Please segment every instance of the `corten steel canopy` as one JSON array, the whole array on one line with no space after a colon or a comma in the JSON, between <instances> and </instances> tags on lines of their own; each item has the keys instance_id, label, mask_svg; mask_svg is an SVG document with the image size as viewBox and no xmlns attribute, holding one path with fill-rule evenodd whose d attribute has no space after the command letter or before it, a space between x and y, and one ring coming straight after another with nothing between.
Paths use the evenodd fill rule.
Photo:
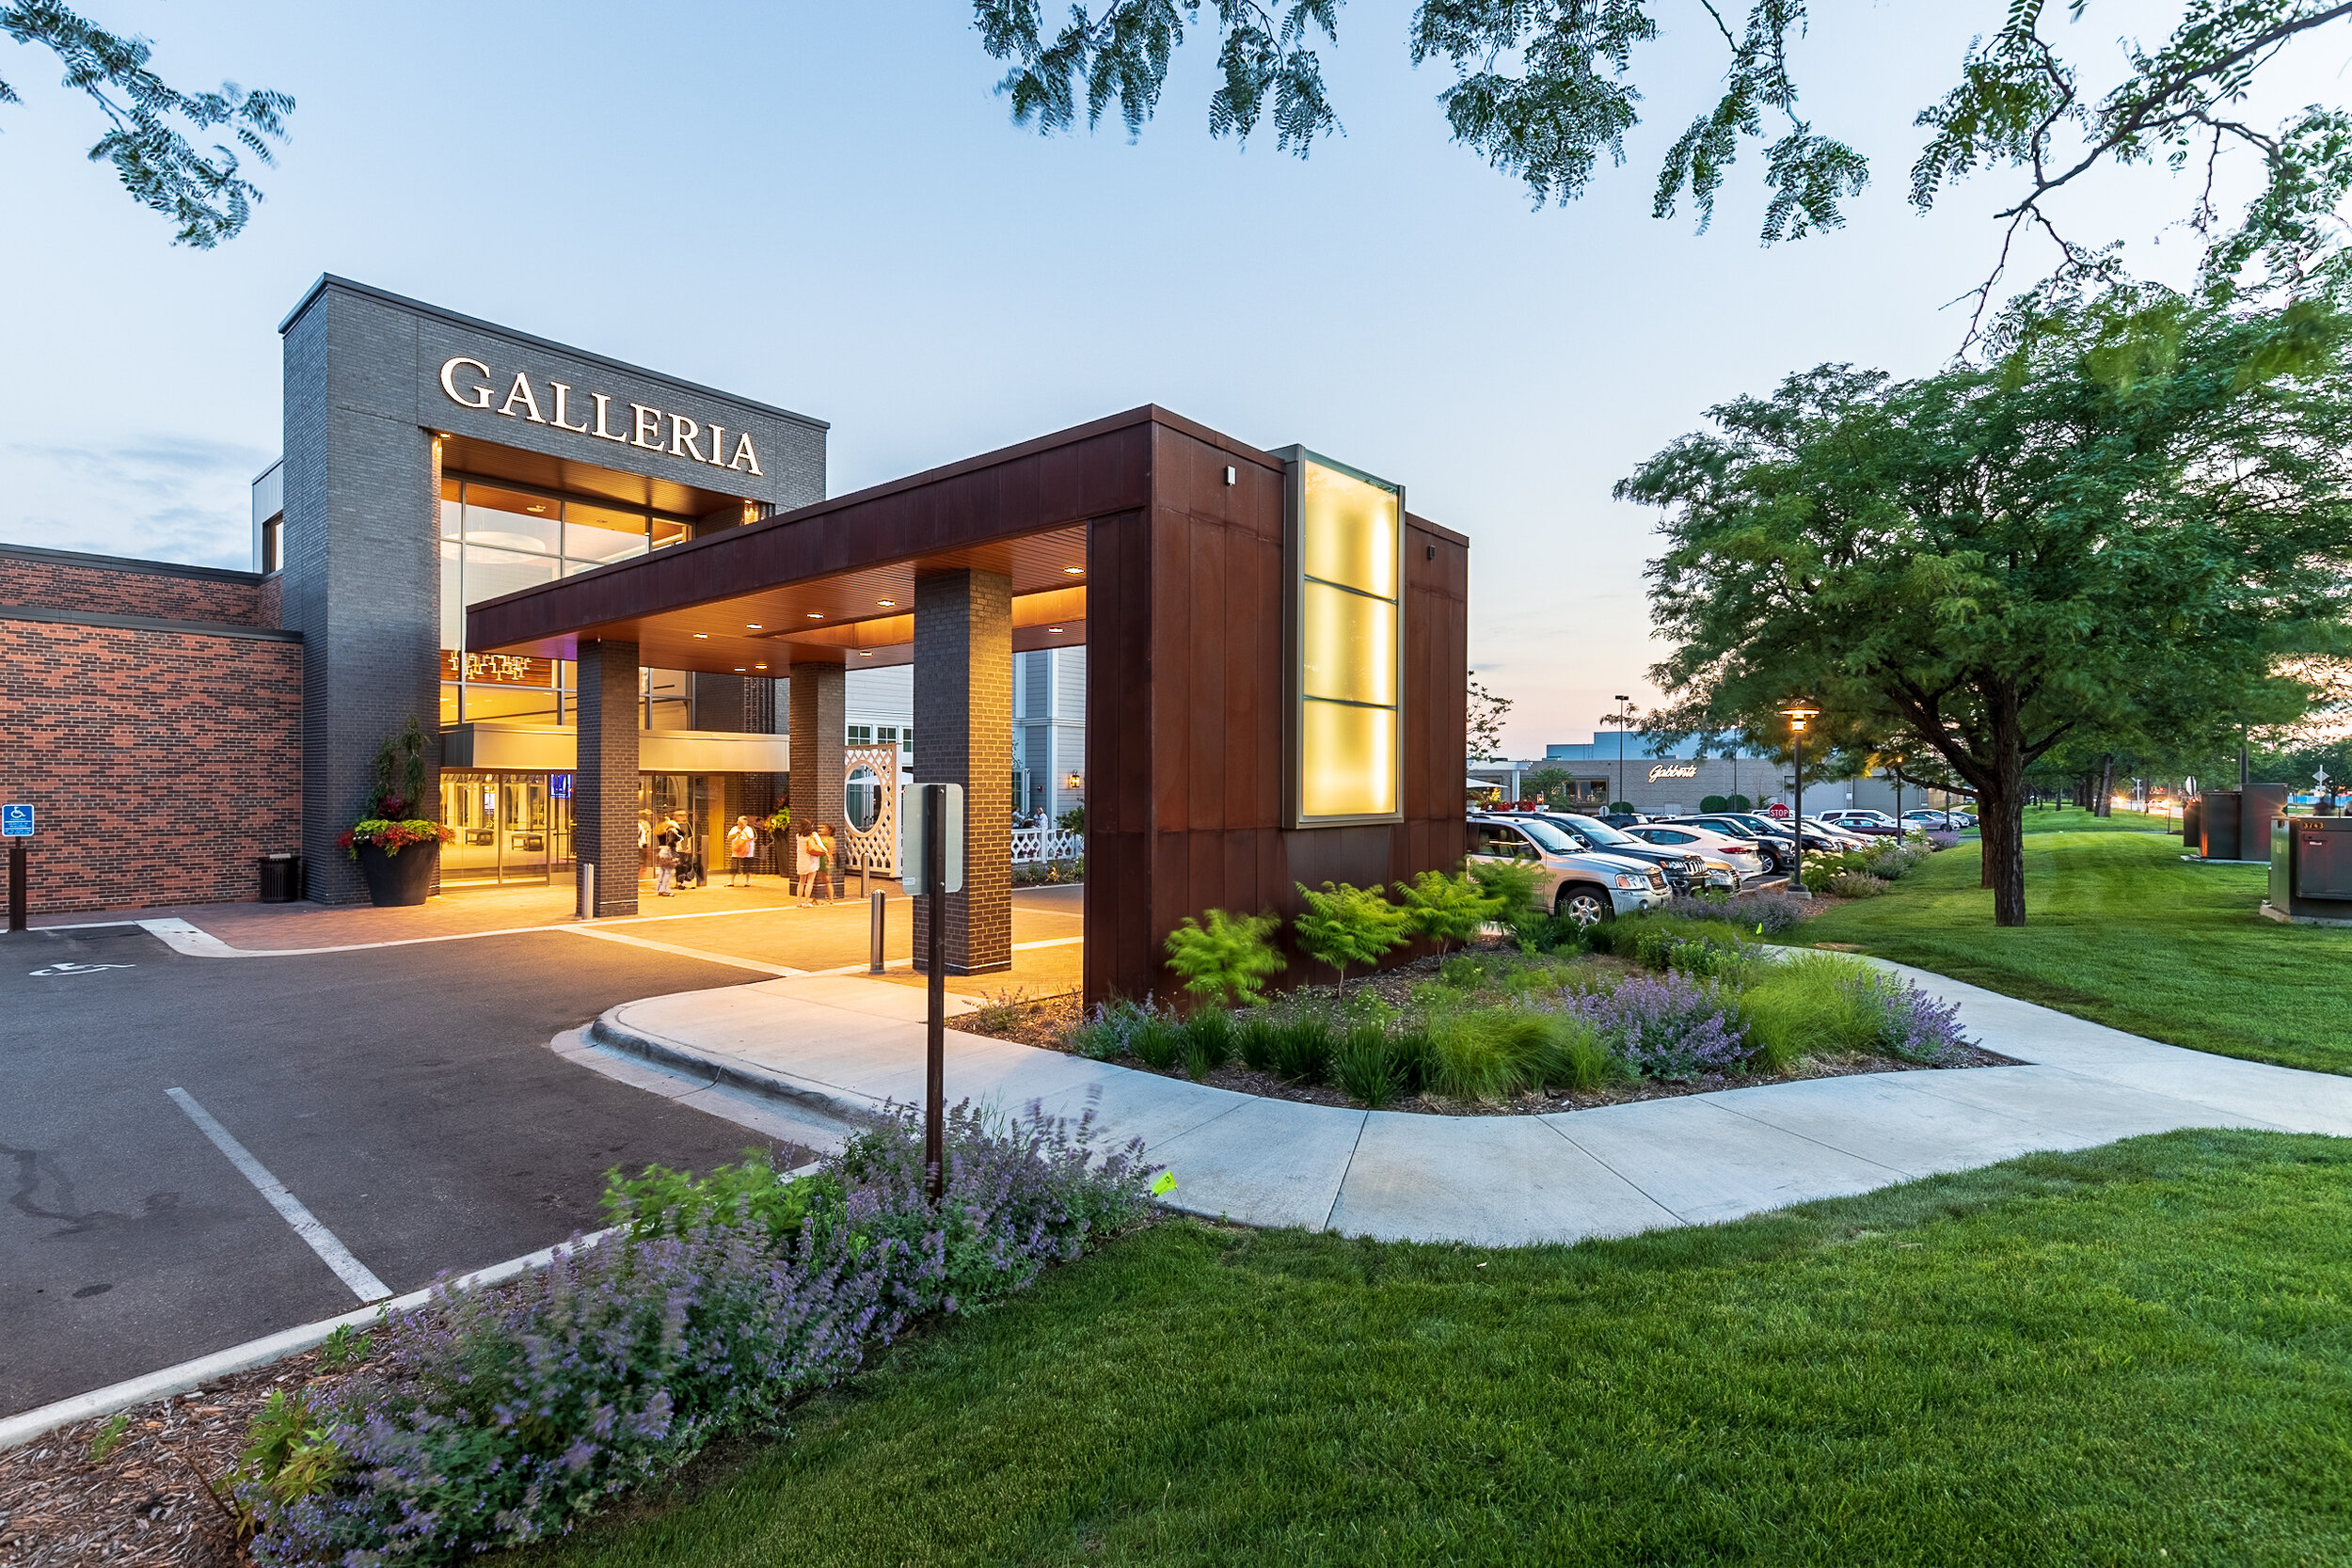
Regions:
<instances>
[{"instance_id":1,"label":"corten steel canopy","mask_svg":"<svg viewBox=\"0 0 2352 1568\"><path fill-rule=\"evenodd\" d=\"M469 611L469 648L570 659L583 641L636 642L644 666L783 676L793 663L834 662L864 669L912 658L917 574L963 569L1010 578L1011 648L1088 645L1086 999L1174 991L1160 945L1183 917L1213 908L1295 912L1295 882L1372 885L1457 863L1468 847L1460 782L1467 669L1467 539L1418 517L1405 518L1402 820L1313 829L1282 829L1285 677L1285 461L1155 406L1148 406L478 605ZM915 755L923 778L951 778L925 748ZM1295 956L1288 980L1323 979L1318 968ZM1009 852L973 837L969 864ZM970 788L1007 788L994 777L962 781ZM928 677L917 665L918 711Z\"/></svg>"}]
</instances>

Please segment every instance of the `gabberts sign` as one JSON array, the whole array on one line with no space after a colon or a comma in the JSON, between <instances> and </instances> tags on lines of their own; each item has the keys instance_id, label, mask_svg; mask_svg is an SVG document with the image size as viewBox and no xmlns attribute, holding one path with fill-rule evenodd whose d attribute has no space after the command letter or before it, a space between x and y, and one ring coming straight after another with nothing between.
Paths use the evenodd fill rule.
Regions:
<instances>
[{"instance_id":1,"label":"gabberts sign","mask_svg":"<svg viewBox=\"0 0 2352 1568\"><path fill-rule=\"evenodd\" d=\"M597 438L761 477L762 471L750 433L737 432L731 451L727 447L725 427L633 402L626 404L629 413L617 429L612 426L612 397L603 393L587 394L594 410L575 409L572 387L547 379L545 402L526 372L516 372L501 402L491 367L480 359L460 356L447 359L439 370L439 385L450 400L460 406L559 428Z\"/></svg>"},{"instance_id":2,"label":"gabberts sign","mask_svg":"<svg viewBox=\"0 0 2352 1568\"><path fill-rule=\"evenodd\" d=\"M1648 770L1648 781L1652 783L1672 779L1696 779L1698 769L1695 764L1657 764Z\"/></svg>"}]
</instances>

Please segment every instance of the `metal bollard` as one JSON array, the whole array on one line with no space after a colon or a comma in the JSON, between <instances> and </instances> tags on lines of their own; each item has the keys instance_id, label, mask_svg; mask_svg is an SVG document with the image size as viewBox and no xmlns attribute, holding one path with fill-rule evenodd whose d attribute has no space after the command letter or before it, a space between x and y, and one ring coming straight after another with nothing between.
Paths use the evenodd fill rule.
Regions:
<instances>
[{"instance_id":1,"label":"metal bollard","mask_svg":"<svg viewBox=\"0 0 2352 1568\"><path fill-rule=\"evenodd\" d=\"M870 922L870 973L878 975L885 972L885 894L879 889L869 894Z\"/></svg>"},{"instance_id":2,"label":"metal bollard","mask_svg":"<svg viewBox=\"0 0 2352 1568\"><path fill-rule=\"evenodd\" d=\"M579 863L576 873L577 908L576 919L590 920L596 916L596 865L592 863Z\"/></svg>"}]
</instances>

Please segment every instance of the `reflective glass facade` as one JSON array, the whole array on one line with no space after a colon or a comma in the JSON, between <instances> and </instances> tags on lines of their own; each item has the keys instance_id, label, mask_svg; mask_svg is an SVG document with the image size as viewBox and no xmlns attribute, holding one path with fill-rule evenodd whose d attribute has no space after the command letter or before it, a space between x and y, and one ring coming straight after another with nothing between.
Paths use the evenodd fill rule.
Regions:
<instances>
[{"instance_id":1,"label":"reflective glass facade","mask_svg":"<svg viewBox=\"0 0 2352 1568\"><path fill-rule=\"evenodd\" d=\"M464 645L466 609L477 603L692 538L694 521L595 499L541 491L501 481L450 474L442 483L440 563L441 721L444 727L485 719L554 725L577 721L568 703L577 676L567 662L503 656L469 655ZM692 728L691 682L683 671L642 671L641 725L651 730Z\"/></svg>"}]
</instances>

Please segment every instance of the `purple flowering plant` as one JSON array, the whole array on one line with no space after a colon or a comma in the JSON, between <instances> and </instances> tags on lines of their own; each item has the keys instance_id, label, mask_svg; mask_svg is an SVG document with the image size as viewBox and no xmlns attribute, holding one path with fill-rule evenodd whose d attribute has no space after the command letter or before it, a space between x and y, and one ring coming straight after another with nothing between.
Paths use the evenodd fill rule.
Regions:
<instances>
[{"instance_id":1,"label":"purple flowering plant","mask_svg":"<svg viewBox=\"0 0 2352 1568\"><path fill-rule=\"evenodd\" d=\"M1642 1076L1682 1082L1701 1074L1730 1071L1743 1065L1750 1053L1735 1003L1722 983L1678 973L1629 975L1605 990L1561 992L1558 1007L1589 1022L1613 1053Z\"/></svg>"},{"instance_id":2,"label":"purple flowering plant","mask_svg":"<svg viewBox=\"0 0 2352 1568\"><path fill-rule=\"evenodd\" d=\"M561 1535L615 1492L676 1470L716 1436L775 1432L793 1401L847 1376L924 1314L955 1311L1025 1288L1049 1262L1067 1260L1143 1212L1150 1174L1139 1143L1099 1154L1091 1108L1074 1123L1039 1109L1010 1118L961 1104L948 1113L946 1197L935 1208L924 1195L920 1119L898 1113L825 1162L793 1228L771 1224L781 1209L742 1190L743 1166L725 1204L681 1202L648 1212L638 1196L666 1191L662 1182L624 1185L613 1229L599 1245L577 1235L548 1268L491 1290L453 1291L443 1281L424 1307L389 1316L376 1336L384 1354L316 1412L326 1435L345 1457L314 1490L289 1497L261 1477L239 1489L261 1526L252 1553L262 1565L441 1563Z\"/></svg>"}]
</instances>

